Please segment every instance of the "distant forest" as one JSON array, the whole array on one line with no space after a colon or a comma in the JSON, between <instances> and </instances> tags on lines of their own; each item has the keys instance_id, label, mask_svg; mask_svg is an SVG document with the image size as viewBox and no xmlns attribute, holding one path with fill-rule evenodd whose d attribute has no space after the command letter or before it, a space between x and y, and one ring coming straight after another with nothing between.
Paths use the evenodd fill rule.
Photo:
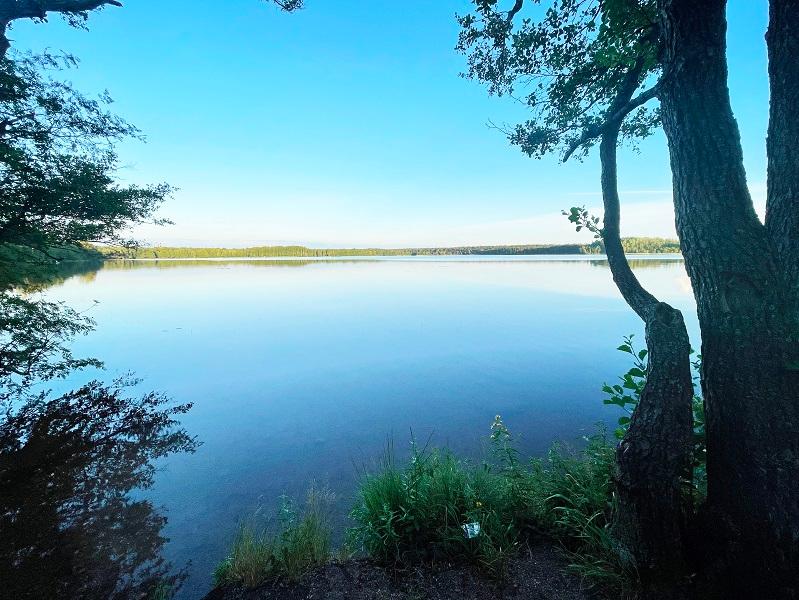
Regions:
<instances>
[{"instance_id":1,"label":"distant forest","mask_svg":"<svg viewBox=\"0 0 799 600\"><path fill-rule=\"evenodd\" d=\"M263 246L244 248L176 247L143 247L132 249L116 247L96 247L108 258L170 259L177 258L246 258L291 257L394 256L476 255L545 255L568 254L602 254L604 250L600 241L589 244L476 246L443 247L437 248L401 248L397 249L363 248L323 249L301 246ZM625 251L629 253L680 253L678 240L659 238L629 237L622 240Z\"/></svg>"}]
</instances>

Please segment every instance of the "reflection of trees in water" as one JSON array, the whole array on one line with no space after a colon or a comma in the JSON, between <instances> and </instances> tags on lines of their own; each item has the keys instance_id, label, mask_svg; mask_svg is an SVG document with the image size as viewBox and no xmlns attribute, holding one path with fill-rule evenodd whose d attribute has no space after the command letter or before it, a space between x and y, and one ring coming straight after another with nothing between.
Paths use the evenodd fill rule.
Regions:
<instances>
[{"instance_id":1,"label":"reflection of trees in water","mask_svg":"<svg viewBox=\"0 0 799 600\"><path fill-rule=\"evenodd\" d=\"M4 244L0 244L0 290L15 288L25 292L33 292L61 282L73 276L94 273L103 266L102 257L99 253L81 249L65 248L51 251L47 256L29 249Z\"/></svg>"},{"instance_id":2,"label":"reflection of trees in water","mask_svg":"<svg viewBox=\"0 0 799 600\"><path fill-rule=\"evenodd\" d=\"M325 264L355 264L360 263L417 261L421 263L436 262L446 259L446 256L436 256L437 261L426 257L400 256L387 259L378 257L370 257L351 259L288 259L284 260L264 258L242 259L238 260L224 259L119 259L107 260L99 267L104 270L169 269L192 267L227 266L240 265L255 267L298 267ZM632 258L628 260L634 269L668 268L683 263L682 258ZM583 259L576 256L571 256L559 260L556 256L544 258L537 256L529 263L538 264L563 263L572 264L588 263L592 266L608 268L607 258ZM459 264L468 263L468 255L461 255L456 262ZM475 263L486 264L485 256L475 256ZM507 261L524 265L528 261L522 260ZM508 257L498 256L498 262L504 262Z\"/></svg>"},{"instance_id":3,"label":"reflection of trees in water","mask_svg":"<svg viewBox=\"0 0 799 600\"><path fill-rule=\"evenodd\" d=\"M121 259L108 260L100 267L104 270L167 269L194 267L225 266L241 265L251 267L297 267L333 263L339 264L344 263L353 263L376 262L380 259L365 258L354 260L330 259L314 259L310 260L298 259L283 260L277 259L246 259L242 260L218 259L150 259L127 260Z\"/></svg>"},{"instance_id":4,"label":"reflection of trees in water","mask_svg":"<svg viewBox=\"0 0 799 600\"><path fill-rule=\"evenodd\" d=\"M655 269L674 269L677 265L684 270L684 261L680 258L628 258L628 262L633 270ZM591 260L587 262L593 266L608 269L608 263L606 259L600 260Z\"/></svg>"},{"instance_id":5,"label":"reflection of trees in water","mask_svg":"<svg viewBox=\"0 0 799 600\"><path fill-rule=\"evenodd\" d=\"M131 498L131 491L151 487L154 473L153 461L175 452L192 452L198 443L178 427L174 417L188 410L189 406L167 407L162 396L151 393L134 400L123 393L132 382L119 382L109 387L95 381L55 399L42 395L28 398L16 411L8 410L0 431L0 598L142 598L158 590L176 589L185 575L174 572L159 554L166 540L160 533L166 520L149 501Z\"/></svg>"},{"instance_id":6,"label":"reflection of trees in water","mask_svg":"<svg viewBox=\"0 0 799 600\"><path fill-rule=\"evenodd\" d=\"M135 381L120 381L109 387L96 381L58 397L33 391L49 381L98 364L97 360L72 357L69 341L93 329L90 320L65 305L4 289L11 286L23 292L33 292L73 275L86 276L101 265L76 261L59 264L26 264L26 269L10 270L0 289L0 599L84 598L117 600L171 595L185 578L182 571L175 572L160 554L166 541L161 533L166 521L147 500L133 498L135 492L153 485L154 461L175 452L192 452L198 443L179 428L176 417L188 410L189 405L169 406L165 397L152 393L133 399L124 393Z\"/></svg>"}]
</instances>

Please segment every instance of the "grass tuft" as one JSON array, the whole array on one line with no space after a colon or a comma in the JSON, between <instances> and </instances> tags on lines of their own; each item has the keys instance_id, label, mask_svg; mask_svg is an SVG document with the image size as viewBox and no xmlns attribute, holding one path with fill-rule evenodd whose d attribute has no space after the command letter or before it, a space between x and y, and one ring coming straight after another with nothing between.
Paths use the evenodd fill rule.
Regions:
<instances>
[{"instance_id":1,"label":"grass tuft","mask_svg":"<svg viewBox=\"0 0 799 600\"><path fill-rule=\"evenodd\" d=\"M215 569L213 574L215 586L234 585L252 588L267 582L283 578L290 580L296 580L314 567L328 561L330 557L331 533L327 509L332 498L329 492L321 492L312 488L309 492L301 515L284 497L280 512L280 527L277 534L271 535L263 528L251 523L242 523L227 557Z\"/></svg>"}]
</instances>

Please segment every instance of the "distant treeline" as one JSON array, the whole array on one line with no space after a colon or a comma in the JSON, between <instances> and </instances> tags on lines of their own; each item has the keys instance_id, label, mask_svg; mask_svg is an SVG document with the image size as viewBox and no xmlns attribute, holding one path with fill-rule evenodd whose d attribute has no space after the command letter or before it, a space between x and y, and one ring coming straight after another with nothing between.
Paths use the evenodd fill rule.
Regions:
<instances>
[{"instance_id":1,"label":"distant treeline","mask_svg":"<svg viewBox=\"0 0 799 600\"><path fill-rule=\"evenodd\" d=\"M628 237L621 240L626 253L639 253L643 254L652 253L680 253L679 240L655 237Z\"/></svg>"},{"instance_id":2,"label":"distant treeline","mask_svg":"<svg viewBox=\"0 0 799 600\"><path fill-rule=\"evenodd\" d=\"M445 247L437 248L406 248L394 249L372 248L317 249L300 246L264 246L244 248L174 247L143 247L136 249L129 249L110 247L103 247L97 249L108 257L137 258L141 259L210 258L252 258L295 257L312 258L362 256L426 256L449 255L544 255L567 254L603 254L603 248L600 242L590 244L476 246ZM626 251L630 253L679 253L679 243L675 240L659 238L624 238L623 243Z\"/></svg>"}]
</instances>

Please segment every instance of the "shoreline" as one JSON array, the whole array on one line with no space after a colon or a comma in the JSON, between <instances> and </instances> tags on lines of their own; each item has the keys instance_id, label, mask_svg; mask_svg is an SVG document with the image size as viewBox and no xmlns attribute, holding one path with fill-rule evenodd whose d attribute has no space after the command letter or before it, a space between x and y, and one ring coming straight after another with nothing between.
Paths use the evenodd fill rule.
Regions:
<instances>
[{"instance_id":1,"label":"shoreline","mask_svg":"<svg viewBox=\"0 0 799 600\"><path fill-rule=\"evenodd\" d=\"M351 255L329 256L292 256L288 255L274 256L184 257L121 257L105 256L102 262L115 261L154 262L163 261L173 262L196 261L214 262L235 261L243 262L254 261L316 261L320 262L349 261L432 261L445 262L449 261L466 262L473 261L477 262L495 259L511 261L536 260L566 260L570 261L597 260L606 261L607 257L605 253L591 254L563 253L565 254L434 254L402 255ZM684 260L683 254L672 252L648 252L646 253L627 253L626 257L641 260Z\"/></svg>"},{"instance_id":2,"label":"shoreline","mask_svg":"<svg viewBox=\"0 0 799 600\"><path fill-rule=\"evenodd\" d=\"M202 600L370 600L378 598L382 600L493 600L497 598L508 600L599 600L603 596L589 589L579 577L567 572L568 563L552 542L541 540L535 544L522 548L517 556L510 559L504 579L491 579L473 566L447 564L436 567L425 565L402 570L387 568L367 558L351 558L331 561L313 569L295 581L282 580L263 584L251 589L241 586L226 586L213 588Z\"/></svg>"}]
</instances>

